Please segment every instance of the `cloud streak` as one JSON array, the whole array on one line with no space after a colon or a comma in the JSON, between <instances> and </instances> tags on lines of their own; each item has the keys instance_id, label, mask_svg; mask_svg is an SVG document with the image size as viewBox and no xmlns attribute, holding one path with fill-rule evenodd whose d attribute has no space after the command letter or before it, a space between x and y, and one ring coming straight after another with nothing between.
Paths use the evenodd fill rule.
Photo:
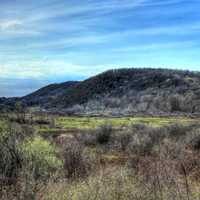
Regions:
<instances>
[{"instance_id":1,"label":"cloud streak","mask_svg":"<svg viewBox=\"0 0 200 200\"><path fill-rule=\"evenodd\" d=\"M74 77L74 79L79 79L76 77L87 77L111 68L116 67L139 66L137 67L150 66L175 66L185 68L188 66L199 66L200 62L198 58L198 53L200 45L199 32L200 34L200 17L199 10L200 2L196 0L189 1L185 0L109 0L105 1L91 0L76 0L72 1L58 0L38 0L30 1L24 0L16 1L2 0L0 3L0 79L8 82L4 85L12 85L10 80L21 79L33 80L40 83L44 80L48 82L63 80L68 77ZM20 96L21 95L20 84L18 84Z\"/></svg>"}]
</instances>

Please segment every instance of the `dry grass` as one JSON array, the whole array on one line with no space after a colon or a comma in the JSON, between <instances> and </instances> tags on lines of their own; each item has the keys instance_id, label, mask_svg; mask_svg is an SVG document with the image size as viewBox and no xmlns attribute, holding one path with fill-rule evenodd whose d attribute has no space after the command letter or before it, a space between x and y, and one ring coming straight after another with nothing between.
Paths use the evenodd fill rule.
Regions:
<instances>
[{"instance_id":1,"label":"dry grass","mask_svg":"<svg viewBox=\"0 0 200 200\"><path fill-rule=\"evenodd\" d=\"M194 125L183 125L177 124L158 127L154 127L141 124L136 124L116 131L112 125L106 125L89 131L77 132L66 135L62 134L50 140L39 137L37 133L28 126L23 124L8 125L7 129L1 128L1 136L3 136L0 141L1 152L0 175L0 199L11 200L39 199L44 200L112 200L200 200L200 126L196 124ZM20 165L13 164L15 156L20 158ZM9 172L14 176L10 177Z\"/></svg>"}]
</instances>

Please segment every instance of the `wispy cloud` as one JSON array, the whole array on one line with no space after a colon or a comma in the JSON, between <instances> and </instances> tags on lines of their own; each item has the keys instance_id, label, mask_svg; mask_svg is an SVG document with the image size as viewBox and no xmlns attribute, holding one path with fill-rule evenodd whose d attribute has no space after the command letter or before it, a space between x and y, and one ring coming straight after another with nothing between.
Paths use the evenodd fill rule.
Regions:
<instances>
[{"instance_id":1,"label":"wispy cloud","mask_svg":"<svg viewBox=\"0 0 200 200\"><path fill-rule=\"evenodd\" d=\"M108 0L104 1L94 0L80 0L70 1L60 0L8 1L2 0L0 3L0 79L8 80L13 78L35 80L41 81L47 79L51 80L58 79L64 75L67 77L86 77L113 67L133 66L151 66L162 65L173 66L177 65L186 67L200 64L198 57L197 51L200 47L200 41L199 37L200 29L200 17L199 10L200 2L197 0L125 0Z\"/></svg>"},{"instance_id":2,"label":"wispy cloud","mask_svg":"<svg viewBox=\"0 0 200 200\"><path fill-rule=\"evenodd\" d=\"M64 16L66 17L79 15L83 14L87 14L92 12L96 12L109 13L121 10L135 8L145 5L143 4L147 2L150 0L125 0L121 1L117 0L110 0L108 1L86 1L79 4L75 3L76 4L71 4L66 2L62 2L62 1L52 5L52 4L41 9L42 8L36 8L36 11L38 11L38 14L29 18L29 20L33 21L44 20L57 17Z\"/></svg>"},{"instance_id":3,"label":"wispy cloud","mask_svg":"<svg viewBox=\"0 0 200 200\"><path fill-rule=\"evenodd\" d=\"M135 52L148 51L160 51L164 49L178 49L189 48L193 47L198 46L196 42L192 40L190 41L185 41L173 42L157 43L153 43L142 45L137 45L127 46L119 48L114 49L111 51L118 53Z\"/></svg>"},{"instance_id":4,"label":"wispy cloud","mask_svg":"<svg viewBox=\"0 0 200 200\"><path fill-rule=\"evenodd\" d=\"M76 65L65 61L44 59L43 61L39 60L35 60L31 62L15 64L11 63L4 65L0 65L0 78L7 78L18 77L18 79L24 79L28 78L31 79L48 80L49 77L53 77L74 76L79 77L77 76L87 77L103 71L107 69L112 66L105 66L97 65L92 67L94 68L88 68L88 66L80 65Z\"/></svg>"},{"instance_id":5,"label":"wispy cloud","mask_svg":"<svg viewBox=\"0 0 200 200\"><path fill-rule=\"evenodd\" d=\"M20 45L15 47L15 50L19 50L24 51L22 50L37 49L57 49L62 48L79 47L83 45L95 45L99 44L112 43L112 42L116 44L120 41L125 39L137 44L138 42L133 39L136 38L148 38L164 36L166 37L188 36L200 33L200 22L198 23L191 23L182 25L170 26L160 26L145 28L135 29L131 29L123 31L118 31L110 33L95 33L90 32L75 36L62 36L61 38L45 39L37 41L32 41L23 46ZM12 50L12 44L0 47L0 52L2 48L5 52L6 46ZM173 44L175 47L178 43L176 41ZM197 41L192 42L195 44ZM173 43L171 41L170 45ZM143 44L141 42L141 47Z\"/></svg>"},{"instance_id":6,"label":"wispy cloud","mask_svg":"<svg viewBox=\"0 0 200 200\"><path fill-rule=\"evenodd\" d=\"M0 22L0 30L2 30L3 31L16 29L22 25L22 21L18 20L3 20L1 21Z\"/></svg>"},{"instance_id":7,"label":"wispy cloud","mask_svg":"<svg viewBox=\"0 0 200 200\"><path fill-rule=\"evenodd\" d=\"M5 20L0 20L0 34L1 38L9 38L22 36L20 37L29 36L39 35L40 33L39 31L31 29L27 26L26 27L25 21L17 19L3 19Z\"/></svg>"},{"instance_id":8,"label":"wispy cloud","mask_svg":"<svg viewBox=\"0 0 200 200\"><path fill-rule=\"evenodd\" d=\"M1 34L5 35L8 34L13 37L21 35L23 36L38 35L44 33L46 28L48 32L51 26L51 30L58 27L59 23L58 21L49 21L52 19L61 17L65 17L65 20L60 23L60 29L66 30L66 25L69 30L77 30L83 26L87 26L88 21L91 23L93 20L93 24L98 23L105 14L110 14L119 12L124 10L131 9L134 13L133 9L137 9L141 7L149 7L163 5L168 5L182 2L179 0L168 0L164 2L159 1L145 0L127 0L121 1L117 0L101 1L87 1L79 3L74 3L63 1L50 1L43 4L39 4L39 1L36 0L35 3L30 2L30 4L24 3L20 5L16 4L15 6L8 4L6 8L2 8L5 10L2 17L3 21L0 22L0 26ZM91 19L90 15L94 16ZM12 10L16 10L15 12ZM2 32L5 31L5 33Z\"/></svg>"}]
</instances>

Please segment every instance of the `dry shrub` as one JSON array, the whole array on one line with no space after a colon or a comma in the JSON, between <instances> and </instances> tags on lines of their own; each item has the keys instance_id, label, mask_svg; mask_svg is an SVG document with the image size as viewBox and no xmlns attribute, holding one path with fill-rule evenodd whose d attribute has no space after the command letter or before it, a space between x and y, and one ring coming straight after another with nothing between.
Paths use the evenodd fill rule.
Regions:
<instances>
[{"instance_id":1,"label":"dry shrub","mask_svg":"<svg viewBox=\"0 0 200 200\"><path fill-rule=\"evenodd\" d=\"M64 156L64 170L67 178L78 178L87 176L91 167L92 162L89 162L89 158L84 155L84 149L82 145L76 142L74 142L72 143L67 145L65 149Z\"/></svg>"},{"instance_id":2,"label":"dry shrub","mask_svg":"<svg viewBox=\"0 0 200 200\"><path fill-rule=\"evenodd\" d=\"M162 159L151 157L140 157L137 161L135 157L130 163L129 161L129 167L133 167L133 171L137 180L139 188L143 188L143 192L148 194L150 199L164 199L162 200L169 199L182 199L186 200L191 199L199 199L195 195L198 190L196 191L194 187L194 181L193 184L190 180L190 176L188 173L187 168L183 162L178 160Z\"/></svg>"},{"instance_id":3,"label":"dry shrub","mask_svg":"<svg viewBox=\"0 0 200 200\"><path fill-rule=\"evenodd\" d=\"M191 150L185 150L182 154L182 158L178 160L177 161L177 168L179 171L181 175L187 174L187 176L189 176L191 180L195 182L199 182L200 180L200 155L198 153L190 151Z\"/></svg>"},{"instance_id":4,"label":"dry shrub","mask_svg":"<svg viewBox=\"0 0 200 200\"><path fill-rule=\"evenodd\" d=\"M8 123L8 127L0 132L0 191L0 199L13 200L34 199L38 184L44 184L47 179L52 175L52 171L54 171L58 169L62 163L58 160L56 156L56 152L53 145L46 141L41 138L33 136L32 133L27 133L27 137L25 137L25 131L31 130L23 125L20 127L15 125L15 130L12 125Z\"/></svg>"},{"instance_id":5,"label":"dry shrub","mask_svg":"<svg viewBox=\"0 0 200 200\"><path fill-rule=\"evenodd\" d=\"M97 143L102 144L106 144L110 141L111 137L111 135L113 131L112 125L102 125L98 130L97 128L96 137Z\"/></svg>"},{"instance_id":6,"label":"dry shrub","mask_svg":"<svg viewBox=\"0 0 200 200\"><path fill-rule=\"evenodd\" d=\"M198 129L193 131L192 130L191 134L187 134L186 139L185 137L185 142L187 146L191 148L193 150L199 151L200 149L200 130Z\"/></svg>"},{"instance_id":7,"label":"dry shrub","mask_svg":"<svg viewBox=\"0 0 200 200\"><path fill-rule=\"evenodd\" d=\"M170 138L177 140L182 137L186 135L187 134L192 130L192 126L188 125L190 126L186 126L178 124L174 124L164 127L166 129L167 135Z\"/></svg>"},{"instance_id":8,"label":"dry shrub","mask_svg":"<svg viewBox=\"0 0 200 200\"><path fill-rule=\"evenodd\" d=\"M151 154L152 149L154 144L151 139L148 135L142 137L136 134L133 137L133 138L132 142L128 145L128 150L131 154L132 153L139 155L147 155Z\"/></svg>"},{"instance_id":9,"label":"dry shrub","mask_svg":"<svg viewBox=\"0 0 200 200\"><path fill-rule=\"evenodd\" d=\"M19 138L16 133L12 131L7 129L8 130L1 130L0 135L0 150L1 148L0 155L0 177L2 181L4 178L8 180L11 179L16 179L18 176L19 172L20 168L21 170L23 157L22 153L21 153L18 145L20 141L19 142Z\"/></svg>"},{"instance_id":10,"label":"dry shrub","mask_svg":"<svg viewBox=\"0 0 200 200\"><path fill-rule=\"evenodd\" d=\"M97 134L96 136L97 131L95 130L87 130L87 132L78 133L74 134L75 139L81 144L87 146L96 146L97 144Z\"/></svg>"},{"instance_id":11,"label":"dry shrub","mask_svg":"<svg viewBox=\"0 0 200 200\"><path fill-rule=\"evenodd\" d=\"M107 199L112 200L181 200L189 200L187 199L195 200L199 199L196 193L199 190L192 190L190 182L188 180L188 186L186 186L185 179L182 177L178 178L176 173L172 173L174 172L170 169L174 169L173 163L167 162L165 163L154 160L149 159L142 161L140 165L146 168L144 175L140 174L136 175L131 169L124 167L112 167L104 169L100 171L95 174L84 179L81 179L71 184L71 182L61 182L58 184L54 184L52 183L49 185L48 194L43 200L56 200L54 199L63 200L76 200L74 199L82 200L86 200L90 199L101 200Z\"/></svg>"},{"instance_id":12,"label":"dry shrub","mask_svg":"<svg viewBox=\"0 0 200 200\"><path fill-rule=\"evenodd\" d=\"M74 134L75 137L78 142L86 146L94 146L100 144L100 145L104 145L108 144L111 140L113 131L112 125L109 125L105 124L96 129L92 130L88 130L87 132L76 134Z\"/></svg>"},{"instance_id":13,"label":"dry shrub","mask_svg":"<svg viewBox=\"0 0 200 200\"><path fill-rule=\"evenodd\" d=\"M133 137L131 133L123 133L119 135L118 138L117 138L120 145L122 151L126 151L126 150L128 146L132 141Z\"/></svg>"},{"instance_id":14,"label":"dry shrub","mask_svg":"<svg viewBox=\"0 0 200 200\"><path fill-rule=\"evenodd\" d=\"M170 138L165 138L161 143L159 146L158 153L159 155L158 156L164 159L170 159L172 160L177 159L181 159L183 157L184 151L184 145L179 141L175 142L175 141L168 139Z\"/></svg>"},{"instance_id":15,"label":"dry shrub","mask_svg":"<svg viewBox=\"0 0 200 200\"><path fill-rule=\"evenodd\" d=\"M154 128L138 124L135 127L135 124L132 128L133 134L132 132L132 137L131 141L128 145L127 147L128 151L139 155L148 155L152 154L154 146L157 145L162 141L165 136L165 132L160 129L156 128Z\"/></svg>"}]
</instances>

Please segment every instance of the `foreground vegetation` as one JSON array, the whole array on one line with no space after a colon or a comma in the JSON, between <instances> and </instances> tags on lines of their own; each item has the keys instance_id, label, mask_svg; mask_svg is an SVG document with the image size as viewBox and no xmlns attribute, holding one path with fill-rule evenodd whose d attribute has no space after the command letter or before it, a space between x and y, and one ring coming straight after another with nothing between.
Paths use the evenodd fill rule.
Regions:
<instances>
[{"instance_id":1,"label":"foreground vegetation","mask_svg":"<svg viewBox=\"0 0 200 200\"><path fill-rule=\"evenodd\" d=\"M117 199L122 200L171 200L196 200L200 199L200 126L197 119L176 118L90 118L50 116L40 114L36 116L17 114L0 117L0 199L11 200L37 199L48 200L81 200L92 199L101 200L105 199L113 200Z\"/></svg>"}]
</instances>

